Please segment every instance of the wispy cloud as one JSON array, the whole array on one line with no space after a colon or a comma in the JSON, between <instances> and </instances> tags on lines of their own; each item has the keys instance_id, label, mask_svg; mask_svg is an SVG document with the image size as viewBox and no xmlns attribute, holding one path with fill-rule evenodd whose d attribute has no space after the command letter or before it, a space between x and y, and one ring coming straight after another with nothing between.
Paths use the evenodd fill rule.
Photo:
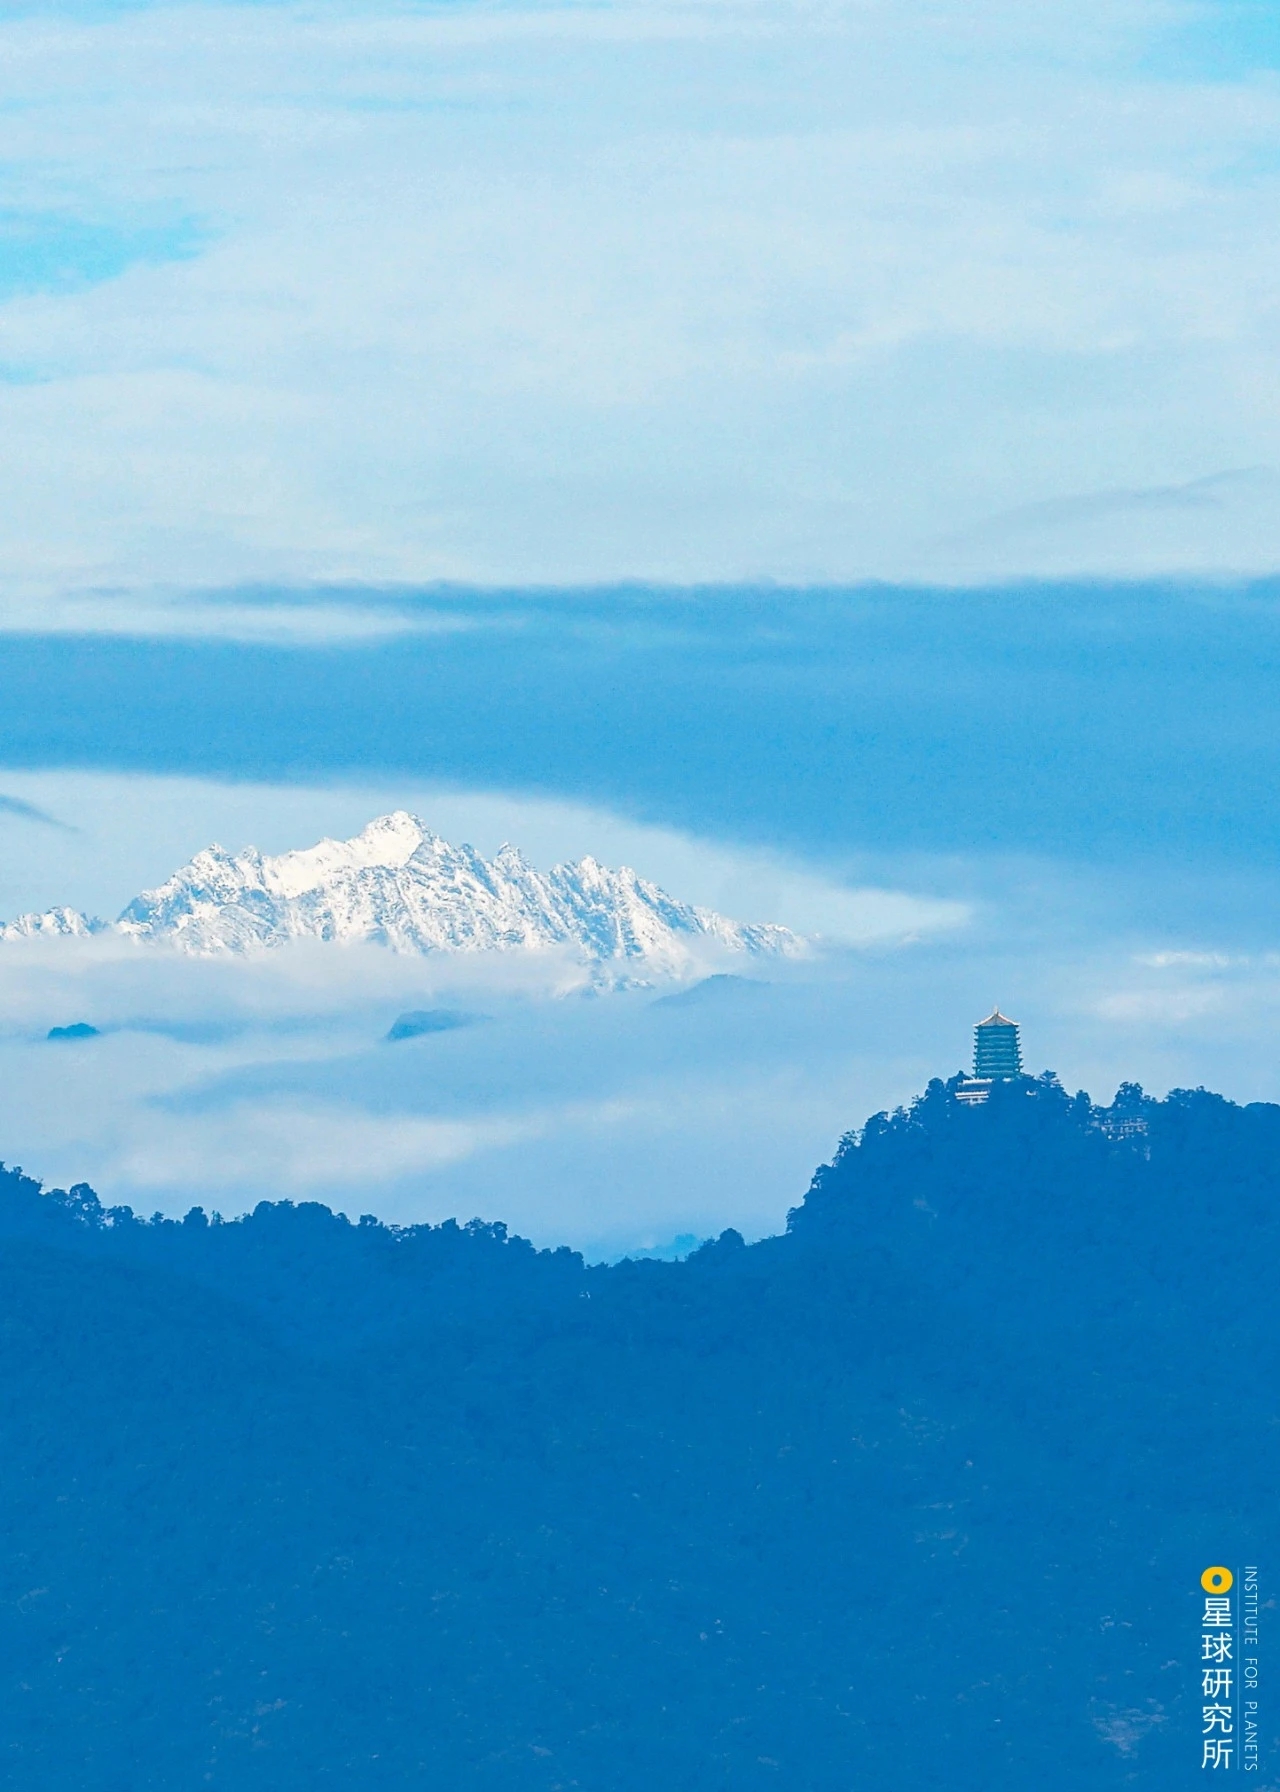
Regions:
<instances>
[{"instance_id":1,"label":"wispy cloud","mask_svg":"<svg viewBox=\"0 0 1280 1792\"><path fill-rule=\"evenodd\" d=\"M514 7L164 6L26 12L0 26L14 98L0 208L35 219L108 220L78 241L25 238L26 270L0 306L0 497L10 625L37 627L75 593L79 625L138 606L140 592L267 582L909 576L1064 570L1078 524L1088 570L1274 565L1280 553L1274 504L1237 505L1229 532L1194 492L1222 466L1280 466L1269 357L1280 94L1236 68L1161 68L1157 52L1199 10L1132 0L1109 6L700 4L580 7L551 1ZM993 515L1009 519L998 555L936 548ZM264 605L202 607L198 630L252 629ZM163 220L195 218L208 236L178 245ZM143 626L176 627L169 600L141 605ZM1106 529L1072 507L1100 492ZM1123 518L1104 494L1131 495Z\"/></svg>"},{"instance_id":2,"label":"wispy cloud","mask_svg":"<svg viewBox=\"0 0 1280 1792\"><path fill-rule=\"evenodd\" d=\"M18 798L0 793L0 815L9 815L72 834L77 831L71 825L60 820L55 816L31 803Z\"/></svg>"},{"instance_id":3,"label":"wispy cloud","mask_svg":"<svg viewBox=\"0 0 1280 1792\"><path fill-rule=\"evenodd\" d=\"M1141 487L1122 487L1077 493L1018 507L943 538L935 546L937 564L989 576L1038 562L1045 570L1101 570L1125 561L1136 571L1159 572L1177 563L1198 573L1231 572L1250 558L1242 543L1259 543L1275 532L1275 551L1280 556L1280 475L1268 466L1228 470L1185 481Z\"/></svg>"},{"instance_id":4,"label":"wispy cloud","mask_svg":"<svg viewBox=\"0 0 1280 1792\"><path fill-rule=\"evenodd\" d=\"M996 517L964 534L948 538L950 543L979 542L1089 525L1095 521L1172 512L1224 511L1241 495L1275 503L1280 494L1280 476L1265 467L1225 471L1185 482L1132 489L1123 488L1077 494L1020 507Z\"/></svg>"}]
</instances>

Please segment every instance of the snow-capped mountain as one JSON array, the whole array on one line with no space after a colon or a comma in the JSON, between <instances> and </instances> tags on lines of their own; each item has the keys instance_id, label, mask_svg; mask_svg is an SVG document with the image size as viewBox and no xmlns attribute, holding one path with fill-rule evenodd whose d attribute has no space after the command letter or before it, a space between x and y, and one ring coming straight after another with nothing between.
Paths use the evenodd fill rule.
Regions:
<instances>
[{"instance_id":1,"label":"snow-capped mountain","mask_svg":"<svg viewBox=\"0 0 1280 1792\"><path fill-rule=\"evenodd\" d=\"M587 960L678 970L697 943L752 955L791 955L803 949L798 937L780 926L742 924L678 901L626 868L611 871L590 857L540 873L511 845L488 861L469 846L453 847L404 810L378 818L349 841L324 840L312 848L267 857L252 847L234 855L215 845L201 852L156 889L141 893L123 912L112 931L141 940L162 942L194 955L237 953L300 939L379 943L403 953L568 947ZM90 934L105 926L67 908L0 926L0 939Z\"/></svg>"},{"instance_id":2,"label":"snow-capped mountain","mask_svg":"<svg viewBox=\"0 0 1280 1792\"><path fill-rule=\"evenodd\" d=\"M11 923L0 925L0 939L59 938L82 937L105 930L107 924L87 917L79 911L66 907L57 907L40 914L23 914Z\"/></svg>"}]
</instances>

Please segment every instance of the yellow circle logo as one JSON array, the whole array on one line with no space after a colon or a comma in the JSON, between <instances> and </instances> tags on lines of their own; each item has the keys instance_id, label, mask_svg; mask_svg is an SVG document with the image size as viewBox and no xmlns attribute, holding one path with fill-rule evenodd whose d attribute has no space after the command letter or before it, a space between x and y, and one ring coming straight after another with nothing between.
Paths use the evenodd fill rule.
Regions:
<instances>
[{"instance_id":1,"label":"yellow circle logo","mask_svg":"<svg viewBox=\"0 0 1280 1792\"><path fill-rule=\"evenodd\" d=\"M1233 1584L1234 1576L1230 1570L1221 1566L1215 1566L1206 1569L1201 1576L1201 1586L1207 1593L1220 1595L1229 1592Z\"/></svg>"}]
</instances>

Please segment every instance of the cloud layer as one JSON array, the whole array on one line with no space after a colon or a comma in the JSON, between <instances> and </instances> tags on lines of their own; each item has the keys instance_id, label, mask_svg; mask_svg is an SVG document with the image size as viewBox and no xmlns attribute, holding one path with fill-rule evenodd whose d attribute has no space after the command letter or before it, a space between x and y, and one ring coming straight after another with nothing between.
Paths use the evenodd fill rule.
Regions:
<instances>
[{"instance_id":1,"label":"cloud layer","mask_svg":"<svg viewBox=\"0 0 1280 1792\"><path fill-rule=\"evenodd\" d=\"M332 832L403 799L489 851L508 834L546 861L594 846L691 895L761 919L833 922L824 951L686 987L590 995L582 970L555 953L406 957L380 949L304 943L247 960L190 959L112 936L0 946L0 1153L53 1182L92 1181L108 1200L177 1212L196 1202L231 1214L263 1198L313 1199L398 1219L498 1217L536 1238L609 1254L736 1225L748 1235L774 1230L844 1130L966 1064L972 1023L997 1000L1022 1022L1028 1060L1102 1096L1135 1075L1155 1090L1207 1081L1242 1099L1274 1096L1272 1043L1280 996L1270 883L1241 896L1229 872L1201 893L1165 878L1154 902L1148 876L995 855L903 860L881 889L847 887L799 865L546 799L426 789L257 787L175 779L10 772L11 806L0 810L4 871L14 895L47 888L106 909L213 833L274 848ZM390 1041L398 1016L444 1009L470 1023ZM49 1040L50 1027L95 1026L97 1037Z\"/></svg>"},{"instance_id":2,"label":"cloud layer","mask_svg":"<svg viewBox=\"0 0 1280 1792\"><path fill-rule=\"evenodd\" d=\"M6 538L11 623L120 613L112 589L137 592L251 579L839 578L1274 566L1280 551L1276 504L1236 470L1280 468L1274 332L1277 87L1263 43L1238 32L1233 58L1214 55L1203 6L1167 4L1007 6L738 3L581 7L547 1L508 8L161 6L19 13L0 28L12 96L0 201L0 523ZM1151 501L1142 494L1200 490L1199 505Z\"/></svg>"},{"instance_id":3,"label":"cloud layer","mask_svg":"<svg viewBox=\"0 0 1280 1792\"><path fill-rule=\"evenodd\" d=\"M891 887L852 888L780 857L744 851L548 799L425 789L264 787L105 774L9 772L0 821L5 846L0 888L11 910L42 902L49 890L106 912L213 836L275 848L349 830L371 814L407 799L445 829L490 851L509 836L546 864L594 846L699 900L721 900L761 918L779 913L827 941L811 959L743 965L749 976L714 976L672 1002L659 987L600 997L586 967L564 952L405 956L376 947L287 947L247 959L195 960L112 935L0 946L0 1136L5 1154L54 1180L92 1179L109 1198L172 1211L198 1201L230 1213L264 1197L317 1198L402 1219L498 1212L529 1233L611 1251L736 1224L769 1231L848 1118L847 1065L865 1051L850 1023L849 953L887 954L967 925L968 904ZM400 1014L444 1008L472 1023L395 1042L387 1038ZM48 1039L49 1029L86 1022L98 1031L86 1040ZM865 1066L876 1089L892 1065Z\"/></svg>"}]
</instances>

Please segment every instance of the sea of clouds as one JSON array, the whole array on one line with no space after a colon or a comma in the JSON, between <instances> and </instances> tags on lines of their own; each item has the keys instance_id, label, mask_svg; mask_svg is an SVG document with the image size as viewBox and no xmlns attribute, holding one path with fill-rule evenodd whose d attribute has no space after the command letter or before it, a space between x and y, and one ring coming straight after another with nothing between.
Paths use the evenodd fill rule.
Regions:
<instances>
[{"instance_id":1,"label":"sea of clouds","mask_svg":"<svg viewBox=\"0 0 1280 1792\"><path fill-rule=\"evenodd\" d=\"M229 1215L263 1198L315 1199L400 1220L497 1217L544 1243L567 1240L601 1256L737 1226L750 1236L777 1229L843 1131L967 1062L970 1025L999 1000L1023 1023L1030 1069L1051 1066L1102 1096L1133 1074L1158 1089L1201 1078L1206 1062L1244 1097L1270 1089L1256 1046L1280 1005L1280 960L1273 955L1171 944L1169 931L1126 923L1119 891L1004 856L978 881L953 862L954 898L899 887L853 888L800 863L643 825L566 801L426 788L246 786L194 779L46 771L8 774L0 817L7 912L60 898L109 913L211 838L275 849L345 832L401 799L445 834L490 850L510 835L542 863L590 848L689 896L750 920L780 920L818 937L814 955L800 962L707 962L690 982L599 993L582 965L562 953L401 956L376 946L336 947L310 942L248 958L194 959L116 938L9 943L0 949L0 1126L6 1157L53 1182L91 1181L108 1200L176 1213L197 1202ZM397 1042L386 1037L400 1015L425 1010L464 1022ZM49 1040L48 1030L83 1021L97 1037Z\"/></svg>"}]
</instances>

